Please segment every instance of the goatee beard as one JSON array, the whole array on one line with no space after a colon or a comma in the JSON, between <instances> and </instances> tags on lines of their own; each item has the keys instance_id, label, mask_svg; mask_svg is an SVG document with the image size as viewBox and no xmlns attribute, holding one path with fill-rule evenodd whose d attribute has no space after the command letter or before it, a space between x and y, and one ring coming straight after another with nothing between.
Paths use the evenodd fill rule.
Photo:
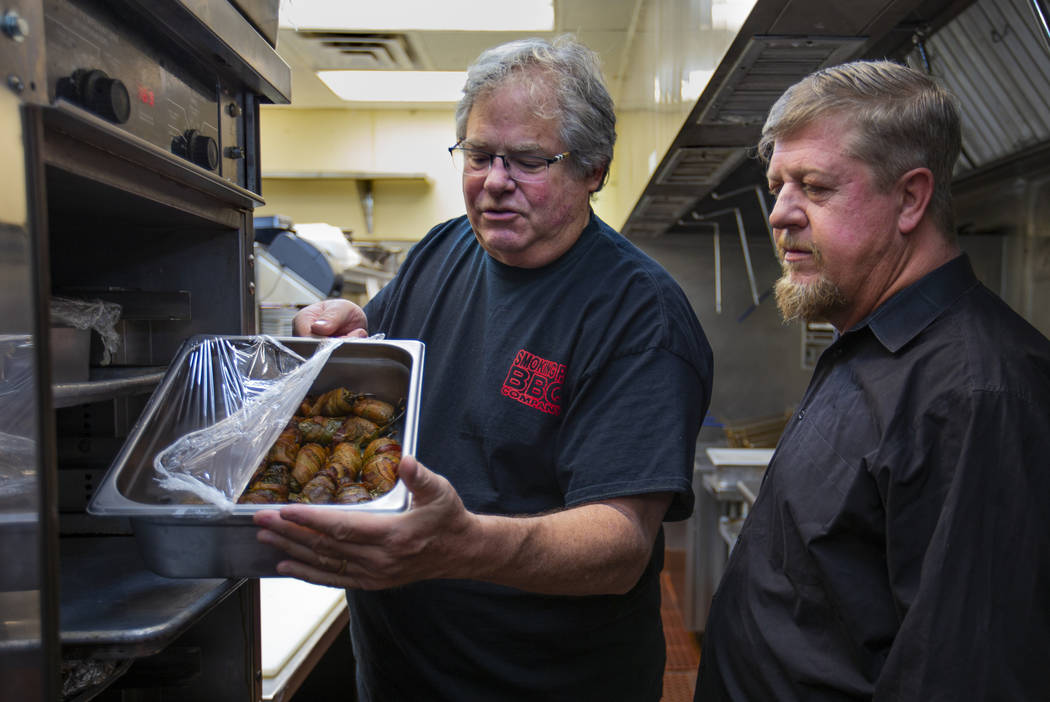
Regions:
<instances>
[{"instance_id":1,"label":"goatee beard","mask_svg":"<svg viewBox=\"0 0 1050 702\"><path fill-rule=\"evenodd\" d=\"M833 313L846 307L848 301L837 286L825 276L822 270L822 260L819 251L813 248L814 261L820 273L816 281L808 284L791 281L789 264L781 257L782 277L777 280L774 287L775 300L784 322L799 320L808 322L827 321Z\"/></svg>"}]
</instances>

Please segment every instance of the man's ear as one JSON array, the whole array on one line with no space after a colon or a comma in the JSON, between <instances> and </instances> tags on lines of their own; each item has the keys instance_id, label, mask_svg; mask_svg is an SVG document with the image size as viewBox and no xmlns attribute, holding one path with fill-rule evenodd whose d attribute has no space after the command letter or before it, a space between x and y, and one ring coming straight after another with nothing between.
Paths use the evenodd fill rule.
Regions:
<instances>
[{"instance_id":1,"label":"man's ear","mask_svg":"<svg viewBox=\"0 0 1050 702\"><path fill-rule=\"evenodd\" d=\"M606 183L608 171L608 165L603 168L598 168L594 170L586 180L588 184L588 191L593 195L603 187Z\"/></svg>"},{"instance_id":2,"label":"man's ear","mask_svg":"<svg viewBox=\"0 0 1050 702\"><path fill-rule=\"evenodd\" d=\"M932 172L927 168L922 167L913 169L902 175L898 182L900 197L900 210L898 216L898 227L902 234L907 234L914 230L919 224L926 212L934 191L934 178Z\"/></svg>"}]
</instances>

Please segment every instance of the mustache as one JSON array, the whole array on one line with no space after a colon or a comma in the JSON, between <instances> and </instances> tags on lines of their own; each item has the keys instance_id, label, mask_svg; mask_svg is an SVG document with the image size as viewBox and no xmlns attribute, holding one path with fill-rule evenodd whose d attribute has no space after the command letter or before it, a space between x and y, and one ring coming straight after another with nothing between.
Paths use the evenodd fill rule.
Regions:
<instances>
[{"instance_id":1,"label":"mustache","mask_svg":"<svg viewBox=\"0 0 1050 702\"><path fill-rule=\"evenodd\" d=\"M813 241L805 242L789 234L783 234L777 238L776 244L781 264L785 266L788 265L784 259L786 251L791 250L809 252L813 257L815 262L819 265L823 259L821 249Z\"/></svg>"},{"instance_id":2,"label":"mustache","mask_svg":"<svg viewBox=\"0 0 1050 702\"><path fill-rule=\"evenodd\" d=\"M799 239L789 234L784 234L777 238L777 244L778 250L782 253L787 250L798 250L816 253L818 249L812 242L804 243Z\"/></svg>"}]
</instances>

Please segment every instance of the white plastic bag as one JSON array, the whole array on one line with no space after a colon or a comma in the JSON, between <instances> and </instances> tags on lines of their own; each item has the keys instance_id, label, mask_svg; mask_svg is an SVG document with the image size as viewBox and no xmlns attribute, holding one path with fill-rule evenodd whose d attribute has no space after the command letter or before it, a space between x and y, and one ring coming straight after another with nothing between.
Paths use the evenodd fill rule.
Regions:
<instances>
[{"instance_id":1,"label":"white plastic bag","mask_svg":"<svg viewBox=\"0 0 1050 702\"><path fill-rule=\"evenodd\" d=\"M121 317L122 309L119 304L100 300L84 300L56 297L52 297L50 303L51 320L81 330L93 330L98 333L102 341L103 347L100 365L109 365L113 354L119 350L120 338L115 328Z\"/></svg>"}]
</instances>

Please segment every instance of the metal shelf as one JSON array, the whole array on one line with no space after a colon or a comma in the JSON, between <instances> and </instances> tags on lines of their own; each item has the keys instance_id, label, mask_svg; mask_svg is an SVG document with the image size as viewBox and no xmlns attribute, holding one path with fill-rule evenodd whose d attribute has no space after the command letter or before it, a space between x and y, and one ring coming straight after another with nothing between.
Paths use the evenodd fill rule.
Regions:
<instances>
[{"instance_id":1,"label":"metal shelf","mask_svg":"<svg viewBox=\"0 0 1050 702\"><path fill-rule=\"evenodd\" d=\"M62 383L52 385L53 401L55 409L111 399L122 396L151 393L162 380L166 371L166 366L152 366L150 367L131 367L91 368L90 379L84 382Z\"/></svg>"},{"instance_id":2,"label":"metal shelf","mask_svg":"<svg viewBox=\"0 0 1050 702\"><path fill-rule=\"evenodd\" d=\"M262 174L263 179L300 180L389 180L428 181L425 172L359 171L269 171Z\"/></svg>"}]
</instances>

